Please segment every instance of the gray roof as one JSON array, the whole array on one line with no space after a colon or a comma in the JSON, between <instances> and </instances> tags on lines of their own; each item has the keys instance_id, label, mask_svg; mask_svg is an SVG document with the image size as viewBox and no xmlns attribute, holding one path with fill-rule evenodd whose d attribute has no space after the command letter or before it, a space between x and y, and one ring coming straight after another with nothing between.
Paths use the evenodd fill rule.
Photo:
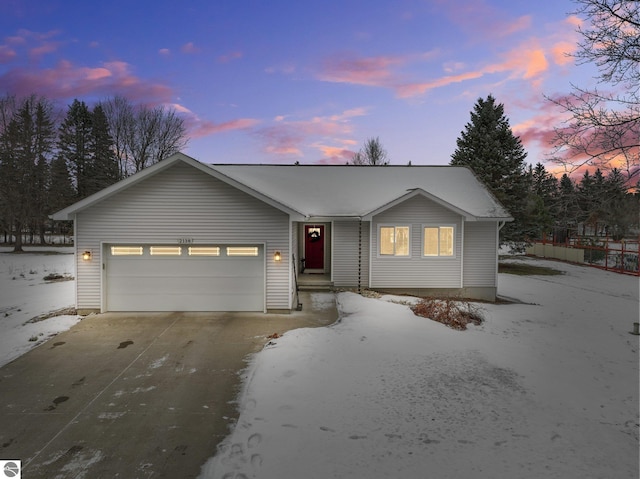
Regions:
<instances>
[{"instance_id":1,"label":"gray roof","mask_svg":"<svg viewBox=\"0 0 640 479\"><path fill-rule=\"evenodd\" d=\"M415 194L421 194L465 216L469 220L511 220L509 213L487 190L468 168L447 166L388 166L380 167L343 165L339 166L316 165L209 165L214 170L308 217L366 217L395 204L399 201Z\"/></svg>"},{"instance_id":2,"label":"gray roof","mask_svg":"<svg viewBox=\"0 0 640 479\"><path fill-rule=\"evenodd\" d=\"M462 215L468 220L511 221L510 215L467 168L446 166L396 166L374 167L369 166L271 165L211 165L202 163L182 153L178 153L140 172L102 190L52 215L54 220L70 220L77 213L117 193L133 186L179 162L183 162L201 171L228 183L289 214L297 221L314 218L348 217L366 219L414 195L422 195Z\"/></svg>"}]
</instances>

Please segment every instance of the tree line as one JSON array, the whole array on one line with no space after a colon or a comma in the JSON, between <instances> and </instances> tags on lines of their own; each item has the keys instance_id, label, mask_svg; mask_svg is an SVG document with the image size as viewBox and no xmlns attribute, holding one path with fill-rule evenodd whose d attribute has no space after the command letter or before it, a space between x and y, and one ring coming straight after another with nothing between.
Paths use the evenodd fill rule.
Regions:
<instances>
[{"instance_id":1,"label":"tree line","mask_svg":"<svg viewBox=\"0 0 640 479\"><path fill-rule=\"evenodd\" d=\"M22 251L23 234L33 239L38 235L40 243L45 244L45 231L52 225L47 216L145 168L182 149L187 143L185 122L171 109L134 105L124 97L116 96L97 103L91 109L84 101L74 100L62 114L49 99L33 95L23 98L7 95L0 97L0 230L6 243L14 241L14 251Z\"/></svg>"},{"instance_id":2,"label":"tree line","mask_svg":"<svg viewBox=\"0 0 640 479\"><path fill-rule=\"evenodd\" d=\"M485 99L479 98L471 114L471 119L457 141L457 147L449 164L459 166L468 166L506 208L515 220L506 224L501 231L501 243L518 247L551 234L556 241L563 242L569 235L608 236L618 239L638 232L640 189L640 184L631 185L631 179L615 166L604 172L598 167L595 171L587 169L576 179L565 172L559 179L551 173L539 161L534 167L525 162L527 156L520 139L513 134L504 111L504 105L498 103L491 94Z\"/></svg>"}]
</instances>

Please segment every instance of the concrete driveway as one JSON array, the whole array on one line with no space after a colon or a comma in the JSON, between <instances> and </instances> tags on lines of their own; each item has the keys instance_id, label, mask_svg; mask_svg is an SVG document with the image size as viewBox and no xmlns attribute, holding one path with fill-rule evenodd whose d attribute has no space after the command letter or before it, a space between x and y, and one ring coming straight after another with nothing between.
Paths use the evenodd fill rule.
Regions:
<instances>
[{"instance_id":1,"label":"concrete driveway","mask_svg":"<svg viewBox=\"0 0 640 479\"><path fill-rule=\"evenodd\" d=\"M316 327L333 323L337 318L333 293L301 293L304 310L285 315L238 313L113 313L88 316L70 330L59 335L0 369L0 459L21 459L24 479L47 478L197 478L202 464L215 453L217 445L228 433L237 416L234 401L239 390L242 369L247 365L247 356L260 350L268 340L267 336L300 327Z\"/></svg>"}]
</instances>

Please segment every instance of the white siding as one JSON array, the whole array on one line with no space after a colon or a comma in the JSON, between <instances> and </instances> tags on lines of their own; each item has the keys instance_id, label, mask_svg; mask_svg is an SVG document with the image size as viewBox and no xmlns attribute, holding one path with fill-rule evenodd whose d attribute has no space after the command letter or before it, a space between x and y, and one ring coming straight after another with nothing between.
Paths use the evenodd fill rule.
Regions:
<instances>
[{"instance_id":1,"label":"white siding","mask_svg":"<svg viewBox=\"0 0 640 479\"><path fill-rule=\"evenodd\" d=\"M422 196L415 196L375 216L372 223L371 288L461 288L461 247L462 217L440 205ZM455 225L455 258L422 257L422 235L423 225ZM411 226L410 257L380 257L378 245L378 225Z\"/></svg>"},{"instance_id":2,"label":"white siding","mask_svg":"<svg viewBox=\"0 0 640 479\"><path fill-rule=\"evenodd\" d=\"M291 250L293 256L295 256L295 267L294 264L294 258L289 258L289 267L291 272L290 289L291 306L295 300L297 275L300 273L300 263L298 243L299 229L299 222L292 222L290 227L291 243Z\"/></svg>"},{"instance_id":3,"label":"white siding","mask_svg":"<svg viewBox=\"0 0 640 479\"><path fill-rule=\"evenodd\" d=\"M358 260L359 238L359 221L333 221L333 256L332 279L335 287L358 287ZM361 287L367 288L369 277L369 240L370 222L362 222L362 238L361 243L362 249L361 274Z\"/></svg>"},{"instance_id":4,"label":"white siding","mask_svg":"<svg viewBox=\"0 0 640 479\"><path fill-rule=\"evenodd\" d=\"M495 287L497 258L497 223L495 222L465 222L464 241L464 287Z\"/></svg>"},{"instance_id":5,"label":"white siding","mask_svg":"<svg viewBox=\"0 0 640 479\"><path fill-rule=\"evenodd\" d=\"M191 238L195 244L236 243L254 244L263 242L266 246L266 280L267 284L266 303L267 309L289 309L289 219L288 215L219 180L183 163L177 164L76 215L76 251L92 250L93 258L89 264L79 260L77 274L77 308L82 309L101 309L101 243L177 243L180 238ZM274 251L281 251L283 260L277 264L273 261Z\"/></svg>"}]
</instances>

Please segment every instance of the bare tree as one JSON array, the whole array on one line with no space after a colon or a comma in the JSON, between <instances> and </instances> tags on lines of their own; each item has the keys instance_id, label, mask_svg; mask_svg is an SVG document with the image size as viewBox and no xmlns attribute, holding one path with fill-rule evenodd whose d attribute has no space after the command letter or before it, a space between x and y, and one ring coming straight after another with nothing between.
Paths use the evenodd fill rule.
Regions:
<instances>
[{"instance_id":1,"label":"bare tree","mask_svg":"<svg viewBox=\"0 0 640 479\"><path fill-rule=\"evenodd\" d=\"M126 98L120 96L116 96L101 103L103 109L107 118L111 135L113 140L115 154L119 167L119 172L121 179L129 175L129 167L128 163L129 157L127 150L128 139L127 134L133 129L134 117L133 107Z\"/></svg>"},{"instance_id":2,"label":"bare tree","mask_svg":"<svg viewBox=\"0 0 640 479\"><path fill-rule=\"evenodd\" d=\"M387 151L383 147L378 137L372 138L366 140L362 148L352 156L351 164L363 166L365 165L370 166L384 166L389 164L389 159Z\"/></svg>"},{"instance_id":3,"label":"bare tree","mask_svg":"<svg viewBox=\"0 0 640 479\"><path fill-rule=\"evenodd\" d=\"M175 110L160 106L152 108L144 105L135 107L125 98L117 96L103 102L102 106L109 121L111 135L113 139L115 151L120 167L120 172L122 177L135 173L159 161L184 148L188 142L184 120L176 115Z\"/></svg>"},{"instance_id":4,"label":"bare tree","mask_svg":"<svg viewBox=\"0 0 640 479\"><path fill-rule=\"evenodd\" d=\"M585 26L577 29L582 39L574 56L577 64L595 64L599 72L596 78L604 88L587 89L572 84L572 91L568 96L549 99L571 115L564 126L556 129L555 148L552 154L554 161L563 164L569 173L583 166L594 166L606 171L617 168L624 172L628 186L634 177L640 176L640 2L624 0L573 0L579 5L576 14L586 19Z\"/></svg>"}]
</instances>

